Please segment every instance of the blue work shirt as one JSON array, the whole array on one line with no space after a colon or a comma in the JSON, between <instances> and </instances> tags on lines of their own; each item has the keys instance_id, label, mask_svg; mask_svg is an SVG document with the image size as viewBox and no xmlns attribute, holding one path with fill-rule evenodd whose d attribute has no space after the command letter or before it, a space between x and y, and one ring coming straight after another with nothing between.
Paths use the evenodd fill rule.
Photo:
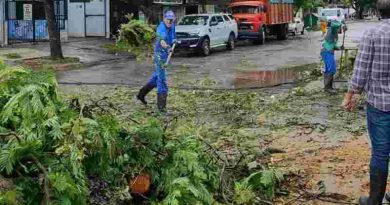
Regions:
<instances>
[{"instance_id":1,"label":"blue work shirt","mask_svg":"<svg viewBox=\"0 0 390 205\"><path fill-rule=\"evenodd\" d=\"M160 45L161 40L163 40L170 46L172 46L174 41L176 41L176 37L175 26L173 25L172 24L171 28L167 28L164 22L160 22L159 26L157 27L156 36L156 42L154 51L155 55L157 55L162 59L167 59L168 55L168 53L167 49L162 48L161 43Z\"/></svg>"}]
</instances>

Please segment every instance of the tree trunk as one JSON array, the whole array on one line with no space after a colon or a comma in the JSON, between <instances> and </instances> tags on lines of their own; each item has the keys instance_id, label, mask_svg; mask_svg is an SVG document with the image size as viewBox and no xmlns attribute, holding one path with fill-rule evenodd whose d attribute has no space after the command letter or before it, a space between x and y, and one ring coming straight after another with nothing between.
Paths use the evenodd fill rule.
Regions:
<instances>
[{"instance_id":1,"label":"tree trunk","mask_svg":"<svg viewBox=\"0 0 390 205\"><path fill-rule=\"evenodd\" d=\"M49 35L50 47L51 57L54 58L63 58L62 48L61 45L60 34L59 29L57 29L55 18L54 7L54 1L52 0L44 0L44 6L46 19L48 23L48 31Z\"/></svg>"},{"instance_id":2,"label":"tree trunk","mask_svg":"<svg viewBox=\"0 0 390 205\"><path fill-rule=\"evenodd\" d=\"M358 16L357 14L358 19L364 19L363 12L364 14L364 9L360 8L359 8L357 12Z\"/></svg>"},{"instance_id":3,"label":"tree trunk","mask_svg":"<svg viewBox=\"0 0 390 205\"><path fill-rule=\"evenodd\" d=\"M158 23L159 20L158 15L159 14L154 13L152 9L150 9L143 5L140 5L139 8L145 15L149 22L150 21L154 23Z\"/></svg>"}]
</instances>

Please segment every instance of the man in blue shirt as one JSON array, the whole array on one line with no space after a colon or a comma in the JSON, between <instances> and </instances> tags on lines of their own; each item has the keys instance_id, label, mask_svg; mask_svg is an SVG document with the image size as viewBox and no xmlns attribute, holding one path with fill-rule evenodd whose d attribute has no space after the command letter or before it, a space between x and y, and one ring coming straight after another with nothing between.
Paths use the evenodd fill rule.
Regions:
<instances>
[{"instance_id":1,"label":"man in blue shirt","mask_svg":"<svg viewBox=\"0 0 390 205\"><path fill-rule=\"evenodd\" d=\"M167 62L168 57L170 52L172 52L171 46L175 43L176 39L175 28L174 24L175 16L174 11L169 10L164 13L164 20L158 25L156 33L157 33L155 46L153 60L156 69L146 85L141 88L136 98L146 105L147 103L145 97L153 88L157 87L157 107L160 112L166 112L166 103L168 91L168 88L166 80L166 71L164 67Z\"/></svg>"}]
</instances>

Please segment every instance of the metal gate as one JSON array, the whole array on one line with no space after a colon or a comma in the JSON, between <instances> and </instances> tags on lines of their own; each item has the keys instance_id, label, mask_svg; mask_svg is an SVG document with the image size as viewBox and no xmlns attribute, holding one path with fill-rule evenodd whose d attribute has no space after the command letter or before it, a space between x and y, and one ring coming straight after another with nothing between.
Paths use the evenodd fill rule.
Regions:
<instances>
[{"instance_id":1,"label":"metal gate","mask_svg":"<svg viewBox=\"0 0 390 205\"><path fill-rule=\"evenodd\" d=\"M49 39L48 30L47 20L45 18L44 6L43 2L35 0L27 1L11 0L7 0L5 6L5 14L8 26L8 41L11 45L12 43L25 42L31 42L44 41ZM56 21L56 26L58 30L65 29L65 25L67 17L67 7L66 0L54 0L55 17Z\"/></svg>"}]
</instances>

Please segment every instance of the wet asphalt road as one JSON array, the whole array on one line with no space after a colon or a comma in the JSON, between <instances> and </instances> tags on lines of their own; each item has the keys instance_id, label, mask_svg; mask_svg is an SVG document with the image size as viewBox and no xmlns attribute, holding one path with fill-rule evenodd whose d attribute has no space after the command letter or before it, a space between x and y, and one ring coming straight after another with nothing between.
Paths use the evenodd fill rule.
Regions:
<instances>
[{"instance_id":1,"label":"wet asphalt road","mask_svg":"<svg viewBox=\"0 0 390 205\"><path fill-rule=\"evenodd\" d=\"M234 88L238 86L234 84L238 76L244 72L251 71L276 70L284 68L320 62L320 42L321 36L320 32L311 32L304 35L289 36L288 40L280 41L269 39L264 46L253 45L249 42L239 42L234 51L227 51L223 48L215 51L208 57L190 56L179 54L172 59L172 66L168 69L169 85L183 87L197 87ZM64 51L66 56L78 56L87 65L85 69L81 70L74 70L58 73L58 79L60 83L82 83L97 84L101 83L114 84L127 84L131 86L139 86L143 85L154 70L153 66L149 63L138 63L133 59L125 55L113 55L102 52L100 46L108 42L102 40L95 41L90 39L90 42L80 41L71 42L64 45ZM365 29L373 28L378 22L356 22L349 24L346 39L346 47L356 47ZM342 40L342 34L338 37Z\"/></svg>"}]
</instances>

